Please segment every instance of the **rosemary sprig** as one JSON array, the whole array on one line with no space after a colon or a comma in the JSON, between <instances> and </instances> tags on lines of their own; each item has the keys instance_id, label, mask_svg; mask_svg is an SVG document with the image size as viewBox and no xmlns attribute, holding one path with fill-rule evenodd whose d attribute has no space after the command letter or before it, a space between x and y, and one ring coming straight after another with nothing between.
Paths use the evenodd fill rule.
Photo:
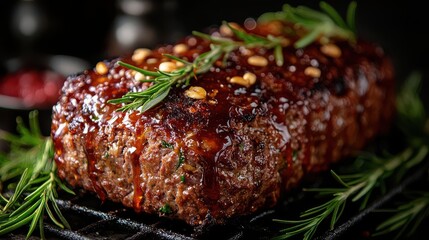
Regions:
<instances>
[{"instance_id":1,"label":"rosemary sprig","mask_svg":"<svg viewBox=\"0 0 429 240\"><path fill-rule=\"evenodd\" d=\"M307 31L303 36L299 36L299 40L295 42L294 46L297 48L301 48L306 46L315 41L322 36L328 38L340 38L354 42L356 38L355 29L356 31L355 22L356 8L357 4L353 1L349 5L347 12L346 21L341 16L332 6L327 3L322 1L320 4L321 11L317 11L304 6L293 7L288 4L283 5L283 11L266 13L260 16L258 20L260 22L266 22L276 20L293 23L303 28Z\"/></svg>"},{"instance_id":2,"label":"rosemary sprig","mask_svg":"<svg viewBox=\"0 0 429 240\"><path fill-rule=\"evenodd\" d=\"M276 222L287 224L291 226L281 230L282 235L277 236L275 239L285 239L302 234L306 240L311 239L321 223L330 218L330 228L333 229L341 215L348 201L356 202L360 202L362 210L365 207L372 193L375 189L379 189L383 187L387 179L403 168L409 169L422 161L428 154L429 149L428 146L422 146L418 149L408 148L399 154L385 159L382 159L374 155L361 156L359 160L368 164L365 171L360 171L355 174L341 176L332 171L333 177L343 186L339 188L317 188L305 190L319 193L321 195L329 195L333 198L318 206L305 211L300 216L301 219L292 221L288 220L281 220L275 219Z\"/></svg>"},{"instance_id":3,"label":"rosemary sprig","mask_svg":"<svg viewBox=\"0 0 429 240\"><path fill-rule=\"evenodd\" d=\"M398 118L397 125L409 138L413 139L413 144L421 144L414 141L426 141L427 144L429 141L427 132L423 131L424 126L428 120L423 103L419 97L419 93L421 89L421 82L422 77L421 73L417 72L411 73L399 94L396 102L397 110L400 114L398 114Z\"/></svg>"},{"instance_id":4,"label":"rosemary sprig","mask_svg":"<svg viewBox=\"0 0 429 240\"><path fill-rule=\"evenodd\" d=\"M167 54L163 55L175 61L183 62L184 66L171 72L158 71L150 71L139 68L127 63L119 61L118 64L125 67L141 73L146 76L154 78L143 81L153 83L150 87L143 91L139 92L129 92L120 98L109 100L108 103L119 104L126 104L118 109L122 111L139 109L142 113L155 106L163 100L168 94L173 86L178 87L185 87L189 86L190 80L205 72L209 71L216 61L222 58L227 59L230 52L242 46L250 48L261 47L269 49L274 49L274 55L278 66L283 65L283 55L282 48L285 43L284 38L271 36L263 37L248 33L242 30L235 29L225 22L223 23L230 28L238 40L220 37L216 37L194 31L194 35L210 41L210 50L199 55L193 62L189 62L172 55Z\"/></svg>"},{"instance_id":5,"label":"rosemary sprig","mask_svg":"<svg viewBox=\"0 0 429 240\"><path fill-rule=\"evenodd\" d=\"M423 131L424 127L429 121L426 114L424 106L419 97L419 93L421 88L421 83L422 75L418 72L413 72L408 79L399 94L397 102L398 120L398 127L407 135L410 140L410 144L415 146L422 145L428 146L429 144L428 132ZM390 212L395 212L395 214L377 226L376 231L372 236L377 236L394 232L397 232L395 240L404 235L411 236L419 226L422 220L429 216L429 192L425 191L421 191L419 192L409 193L405 195L410 201L400 203L396 209L388 210Z\"/></svg>"},{"instance_id":6,"label":"rosemary sprig","mask_svg":"<svg viewBox=\"0 0 429 240\"><path fill-rule=\"evenodd\" d=\"M429 192L422 192L408 193L407 196L411 199L407 202L403 203L393 210L388 212L395 212L395 214L377 226L376 231L372 236L377 236L393 232L397 232L395 239L399 239L402 235L410 236L414 233L424 218L429 217Z\"/></svg>"},{"instance_id":7,"label":"rosemary sprig","mask_svg":"<svg viewBox=\"0 0 429 240\"><path fill-rule=\"evenodd\" d=\"M407 171L421 163L428 156L429 150L429 143L422 138L421 134L417 135L409 134L408 136L409 146L403 151L398 154L389 156L386 158L379 157L373 154L363 154L357 158L356 163L359 167L357 173L341 176L332 171L331 172L333 176L342 187L310 189L306 191L316 192L320 195L331 196L331 198L320 205L305 211L301 214L299 220L282 220L276 219L273 221L289 225L289 226L281 230L279 235L274 239L287 239L301 234L305 240L311 239L319 227L322 222L330 220L330 228L333 229L344 209L347 202L360 202L361 210L365 207L370 198L373 191L378 190L382 192L388 180L393 180L400 181ZM421 118L426 119L426 115L420 99L418 96L418 88L421 79L418 74L413 74L406 82L397 100L398 108L398 119L405 122L414 124L411 128L406 126L402 129L408 132L419 128L421 132L424 127L424 122ZM405 221L403 215L395 216L388 220L379 227L380 234L406 226L415 215L411 214L406 216ZM410 206L404 205L404 209Z\"/></svg>"},{"instance_id":8,"label":"rosemary sprig","mask_svg":"<svg viewBox=\"0 0 429 240\"><path fill-rule=\"evenodd\" d=\"M114 104L125 104L117 110L121 111L134 110L147 111L155 106L168 96L170 91L173 86L185 88L189 86L190 80L197 77L197 75L207 72L213 65L218 60L223 56L224 63L228 57L230 52L242 46L249 48L262 47L268 49L274 49L274 57L278 66L282 66L284 61L282 48L289 43L283 38L270 35L263 37L248 33L243 30L234 28L226 22L222 23L229 27L233 33L236 40L228 38L216 37L194 31L194 35L205 39L211 41L210 50L199 55L192 63L171 55L166 54L165 56L185 64L182 68L169 72L159 71L148 71L120 61L118 64L153 78L145 81L153 83L150 87L140 92L129 92L120 98L109 100L108 102ZM299 25L308 31L308 33L295 42L294 46L301 49L322 36L328 38L334 37L348 40L352 42L355 41L355 17L356 3L352 2L348 8L346 20L344 20L336 10L330 5L322 1L320 5L323 12L318 11L302 6L294 8L289 5L284 5L282 12L270 13L263 14L258 20L262 22L276 20L281 20Z\"/></svg>"},{"instance_id":9,"label":"rosemary sprig","mask_svg":"<svg viewBox=\"0 0 429 240\"><path fill-rule=\"evenodd\" d=\"M56 166L53 160L53 151L52 140L48 137L42 137L38 127L37 112L35 111L30 113L30 129L26 128L21 119L18 119L18 136L13 135L5 132L1 132L0 137L4 140L10 142L10 152L2 155L0 163L0 170L2 186L7 186L7 189L13 190L13 194L0 188L1 192L6 192L0 199L0 236L24 226L30 226L26 237L28 238L38 226L40 235L44 239L43 223L45 214L47 214L53 223L62 228L71 228L61 213L55 201L58 196L57 189L61 189L72 194L74 192L63 184L56 174Z\"/></svg>"}]
</instances>

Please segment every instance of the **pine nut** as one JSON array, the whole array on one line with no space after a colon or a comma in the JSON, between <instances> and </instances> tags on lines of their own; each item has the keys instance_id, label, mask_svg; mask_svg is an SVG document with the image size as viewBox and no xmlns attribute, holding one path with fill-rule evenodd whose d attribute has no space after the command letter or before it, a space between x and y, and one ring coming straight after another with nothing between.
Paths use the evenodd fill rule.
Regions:
<instances>
[{"instance_id":1,"label":"pine nut","mask_svg":"<svg viewBox=\"0 0 429 240\"><path fill-rule=\"evenodd\" d=\"M96 72L100 75L103 75L107 73L108 71L108 69L105 63L103 62L98 62L96 65L96 70L95 68Z\"/></svg>"},{"instance_id":2,"label":"pine nut","mask_svg":"<svg viewBox=\"0 0 429 240\"><path fill-rule=\"evenodd\" d=\"M255 66L262 67L264 67L268 65L268 61L265 57L261 56L254 55L254 56L249 57L248 60L248 64Z\"/></svg>"},{"instance_id":3,"label":"pine nut","mask_svg":"<svg viewBox=\"0 0 429 240\"><path fill-rule=\"evenodd\" d=\"M151 55L152 51L150 49L144 48L140 48L135 50L132 56L132 60L135 62L140 63L144 60L150 55Z\"/></svg>"},{"instance_id":4,"label":"pine nut","mask_svg":"<svg viewBox=\"0 0 429 240\"><path fill-rule=\"evenodd\" d=\"M183 62L177 61L175 63L178 68L184 67L185 65Z\"/></svg>"},{"instance_id":5,"label":"pine nut","mask_svg":"<svg viewBox=\"0 0 429 240\"><path fill-rule=\"evenodd\" d=\"M229 81L231 83L241 85L247 87L249 86L249 81L240 76L236 76L232 77Z\"/></svg>"},{"instance_id":6,"label":"pine nut","mask_svg":"<svg viewBox=\"0 0 429 240\"><path fill-rule=\"evenodd\" d=\"M324 45L321 46L321 52L328 56L335 58L336 58L340 57L342 53L340 48L336 45L331 43Z\"/></svg>"},{"instance_id":7,"label":"pine nut","mask_svg":"<svg viewBox=\"0 0 429 240\"><path fill-rule=\"evenodd\" d=\"M154 64L158 62L158 59L156 58L150 58L146 60L146 63L149 64Z\"/></svg>"},{"instance_id":8,"label":"pine nut","mask_svg":"<svg viewBox=\"0 0 429 240\"><path fill-rule=\"evenodd\" d=\"M308 67L304 70L304 74L311 77L316 78L320 77L321 73L321 70L317 68L313 67Z\"/></svg>"},{"instance_id":9,"label":"pine nut","mask_svg":"<svg viewBox=\"0 0 429 240\"><path fill-rule=\"evenodd\" d=\"M230 37L234 36L234 34L230 27L234 28L232 29L240 30L241 28L237 23L231 22L230 21L229 26L225 25L226 24L221 25L219 30L222 36Z\"/></svg>"},{"instance_id":10,"label":"pine nut","mask_svg":"<svg viewBox=\"0 0 429 240\"><path fill-rule=\"evenodd\" d=\"M193 166L185 163L182 168L186 171L188 172L192 172L196 170L197 169Z\"/></svg>"},{"instance_id":11,"label":"pine nut","mask_svg":"<svg viewBox=\"0 0 429 240\"><path fill-rule=\"evenodd\" d=\"M185 91L185 95L190 98L195 99L202 99L206 98L207 93L205 89L201 87L196 86L194 87L195 86L191 87L187 90Z\"/></svg>"},{"instance_id":12,"label":"pine nut","mask_svg":"<svg viewBox=\"0 0 429 240\"><path fill-rule=\"evenodd\" d=\"M145 75L139 72L136 72L134 76L134 79L137 81L141 81L145 80Z\"/></svg>"},{"instance_id":13,"label":"pine nut","mask_svg":"<svg viewBox=\"0 0 429 240\"><path fill-rule=\"evenodd\" d=\"M186 52L187 50L188 52L188 46L186 44L180 43L182 44L178 44L174 46L173 50L174 54L182 54Z\"/></svg>"},{"instance_id":14,"label":"pine nut","mask_svg":"<svg viewBox=\"0 0 429 240\"><path fill-rule=\"evenodd\" d=\"M250 72L246 72L243 76L243 79L247 81L248 82L248 86L249 86L253 85L256 81L257 78L256 75Z\"/></svg>"},{"instance_id":15,"label":"pine nut","mask_svg":"<svg viewBox=\"0 0 429 240\"><path fill-rule=\"evenodd\" d=\"M175 70L176 70L177 67L175 63L171 62L162 62L159 66L159 70L165 72L171 72Z\"/></svg>"},{"instance_id":16,"label":"pine nut","mask_svg":"<svg viewBox=\"0 0 429 240\"><path fill-rule=\"evenodd\" d=\"M215 100L209 100L208 103L212 105L216 105L217 103L217 101Z\"/></svg>"}]
</instances>

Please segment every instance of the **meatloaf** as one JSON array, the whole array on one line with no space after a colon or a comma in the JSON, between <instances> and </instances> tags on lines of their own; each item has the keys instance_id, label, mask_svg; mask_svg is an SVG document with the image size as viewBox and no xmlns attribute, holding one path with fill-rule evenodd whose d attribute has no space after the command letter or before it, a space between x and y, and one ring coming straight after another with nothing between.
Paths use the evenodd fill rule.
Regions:
<instances>
[{"instance_id":1,"label":"meatloaf","mask_svg":"<svg viewBox=\"0 0 429 240\"><path fill-rule=\"evenodd\" d=\"M52 136L55 148L55 158L59 176L71 185L97 194L100 199L118 202L139 212L158 214L185 221L191 225L201 225L209 222L221 223L229 218L251 213L261 209L274 206L281 196L287 196L289 189L296 187L305 176L328 169L331 164L364 147L367 142L388 126L394 111L394 79L392 65L379 46L360 40L353 43L339 39L316 41L303 48L293 48L294 37L285 35L292 43L283 48L284 63L280 67L276 63L273 50L262 47L249 48L241 47L231 52L223 65L221 58L207 72L194 76L187 87L173 87L167 97L153 108L144 112L138 110L118 111L122 104L111 104L108 100L119 98L130 91L137 92L147 89L151 83L140 81L144 76L118 64L118 60L149 70L157 70L163 62L176 62L164 54L171 54L191 62L202 53L211 49L209 40L190 35L175 45L165 45L152 50L138 50L133 54L101 62L95 68L67 78L60 100L53 108ZM278 22L269 22L245 31L262 36L282 34ZM201 98L188 94L190 88L204 93ZM246 72L253 80L246 84L239 84ZM211 33L219 37L229 33L215 30Z\"/></svg>"}]
</instances>

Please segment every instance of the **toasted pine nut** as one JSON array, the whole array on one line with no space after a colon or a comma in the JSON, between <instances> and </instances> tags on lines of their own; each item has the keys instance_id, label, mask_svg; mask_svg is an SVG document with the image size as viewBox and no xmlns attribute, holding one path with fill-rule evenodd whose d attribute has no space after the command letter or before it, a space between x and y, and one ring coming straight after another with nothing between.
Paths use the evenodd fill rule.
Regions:
<instances>
[{"instance_id":1,"label":"toasted pine nut","mask_svg":"<svg viewBox=\"0 0 429 240\"><path fill-rule=\"evenodd\" d=\"M185 164L187 163L183 164L183 169L188 172L192 172L196 170L197 169L193 166L189 164Z\"/></svg>"},{"instance_id":2,"label":"toasted pine nut","mask_svg":"<svg viewBox=\"0 0 429 240\"><path fill-rule=\"evenodd\" d=\"M249 85L249 81L240 76L236 76L232 77L229 81L230 83L237 84L248 87Z\"/></svg>"},{"instance_id":3,"label":"toasted pine nut","mask_svg":"<svg viewBox=\"0 0 429 240\"><path fill-rule=\"evenodd\" d=\"M145 75L139 72L136 72L134 76L134 79L137 81L141 81L145 80Z\"/></svg>"},{"instance_id":4,"label":"toasted pine nut","mask_svg":"<svg viewBox=\"0 0 429 240\"><path fill-rule=\"evenodd\" d=\"M256 81L257 78L256 75L250 72L246 72L243 76L243 79L247 81L248 82L248 86L249 86L253 85Z\"/></svg>"},{"instance_id":5,"label":"toasted pine nut","mask_svg":"<svg viewBox=\"0 0 429 240\"><path fill-rule=\"evenodd\" d=\"M224 25L221 25L219 30L220 30L221 35L228 37L232 37L234 34L232 30L227 25L223 24ZM233 29L237 29L238 30L242 28L236 23L232 22L231 22L229 24Z\"/></svg>"},{"instance_id":6,"label":"toasted pine nut","mask_svg":"<svg viewBox=\"0 0 429 240\"><path fill-rule=\"evenodd\" d=\"M177 67L175 63L171 62L162 62L159 66L159 70L162 71L167 72L171 72L177 69Z\"/></svg>"},{"instance_id":7,"label":"toasted pine nut","mask_svg":"<svg viewBox=\"0 0 429 240\"><path fill-rule=\"evenodd\" d=\"M205 89L201 87L195 86L191 87L189 89L185 91L185 95L190 98L195 99L202 99L206 98L207 93Z\"/></svg>"},{"instance_id":8,"label":"toasted pine nut","mask_svg":"<svg viewBox=\"0 0 429 240\"><path fill-rule=\"evenodd\" d=\"M184 67L185 65L183 62L177 61L175 63L178 68Z\"/></svg>"},{"instance_id":9,"label":"toasted pine nut","mask_svg":"<svg viewBox=\"0 0 429 240\"><path fill-rule=\"evenodd\" d=\"M146 63L149 64L154 64L158 62L158 59L156 58L150 58L146 60Z\"/></svg>"},{"instance_id":10,"label":"toasted pine nut","mask_svg":"<svg viewBox=\"0 0 429 240\"><path fill-rule=\"evenodd\" d=\"M253 55L253 51L243 46L239 48L240 53L245 56L248 56Z\"/></svg>"},{"instance_id":11,"label":"toasted pine nut","mask_svg":"<svg viewBox=\"0 0 429 240\"><path fill-rule=\"evenodd\" d=\"M208 103L212 105L216 105L217 103L217 101L215 100L209 100Z\"/></svg>"},{"instance_id":12,"label":"toasted pine nut","mask_svg":"<svg viewBox=\"0 0 429 240\"><path fill-rule=\"evenodd\" d=\"M269 33L276 36L282 34L284 30L284 26L278 21L273 21L266 24L266 28Z\"/></svg>"},{"instance_id":13,"label":"toasted pine nut","mask_svg":"<svg viewBox=\"0 0 429 240\"><path fill-rule=\"evenodd\" d=\"M180 54L184 53L188 50L188 46L186 44L180 43L182 44L178 44L174 46L173 50L174 54Z\"/></svg>"},{"instance_id":14,"label":"toasted pine nut","mask_svg":"<svg viewBox=\"0 0 429 240\"><path fill-rule=\"evenodd\" d=\"M336 58L340 57L342 52L341 53L341 49L336 45L331 43L323 45L322 45L320 50L326 55L331 57Z\"/></svg>"},{"instance_id":15,"label":"toasted pine nut","mask_svg":"<svg viewBox=\"0 0 429 240\"><path fill-rule=\"evenodd\" d=\"M146 59L150 54L151 56L152 51L150 49L144 48L140 48L135 50L132 56L132 60L135 62L139 63Z\"/></svg>"},{"instance_id":16,"label":"toasted pine nut","mask_svg":"<svg viewBox=\"0 0 429 240\"><path fill-rule=\"evenodd\" d=\"M219 91L216 89L212 89L210 93L207 95L212 98L213 98L217 95Z\"/></svg>"},{"instance_id":17,"label":"toasted pine nut","mask_svg":"<svg viewBox=\"0 0 429 240\"><path fill-rule=\"evenodd\" d=\"M264 67L268 65L268 61L265 57L256 55L249 57L248 60L248 64L255 66Z\"/></svg>"},{"instance_id":18,"label":"toasted pine nut","mask_svg":"<svg viewBox=\"0 0 429 240\"><path fill-rule=\"evenodd\" d=\"M96 72L100 75L103 75L107 73L108 71L108 69L105 63L103 62L98 62L96 65L96 70L95 68Z\"/></svg>"},{"instance_id":19,"label":"toasted pine nut","mask_svg":"<svg viewBox=\"0 0 429 240\"><path fill-rule=\"evenodd\" d=\"M304 74L311 77L316 78L320 77L321 73L321 70L318 68L312 67L308 67L304 70Z\"/></svg>"}]
</instances>

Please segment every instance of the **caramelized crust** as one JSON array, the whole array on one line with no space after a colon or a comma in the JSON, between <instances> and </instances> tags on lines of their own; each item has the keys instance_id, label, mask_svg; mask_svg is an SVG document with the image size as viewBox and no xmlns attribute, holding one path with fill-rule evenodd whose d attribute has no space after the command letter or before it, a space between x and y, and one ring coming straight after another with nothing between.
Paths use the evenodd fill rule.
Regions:
<instances>
[{"instance_id":1,"label":"caramelized crust","mask_svg":"<svg viewBox=\"0 0 429 240\"><path fill-rule=\"evenodd\" d=\"M379 47L359 40L355 45L335 39L328 46L315 43L302 49L296 49L291 46L283 48L284 65L280 67L276 65L272 50L262 48L250 49L241 48L231 53L224 67L220 61L206 73L197 76L187 88L174 88L163 102L145 113L137 111L117 112L120 106L107 103L109 99L119 98L129 91L142 91L148 87L148 83L139 82L134 72L116 64L118 59L149 70L159 68L161 62L172 61L161 54L169 53L190 61L203 52L210 50L208 41L191 36L184 39L179 46L168 45L146 52L140 56L129 56L104 62L107 71L88 70L81 74L69 77L62 90L62 97L54 108L52 130L59 176L72 185L94 192L103 200L108 199L143 212L164 214L158 210L167 205L173 210L167 216L183 220L192 225L204 224L207 219L221 222L228 218L246 214L275 205L282 193L297 185L304 176L327 169L331 163L337 161L362 147L389 124L394 110L394 86L392 66ZM272 34L279 35L278 23L257 26L252 32L262 35ZM186 92L191 87L202 87L206 96L197 98ZM250 78L249 84L241 84L239 79L233 77Z\"/></svg>"}]
</instances>

